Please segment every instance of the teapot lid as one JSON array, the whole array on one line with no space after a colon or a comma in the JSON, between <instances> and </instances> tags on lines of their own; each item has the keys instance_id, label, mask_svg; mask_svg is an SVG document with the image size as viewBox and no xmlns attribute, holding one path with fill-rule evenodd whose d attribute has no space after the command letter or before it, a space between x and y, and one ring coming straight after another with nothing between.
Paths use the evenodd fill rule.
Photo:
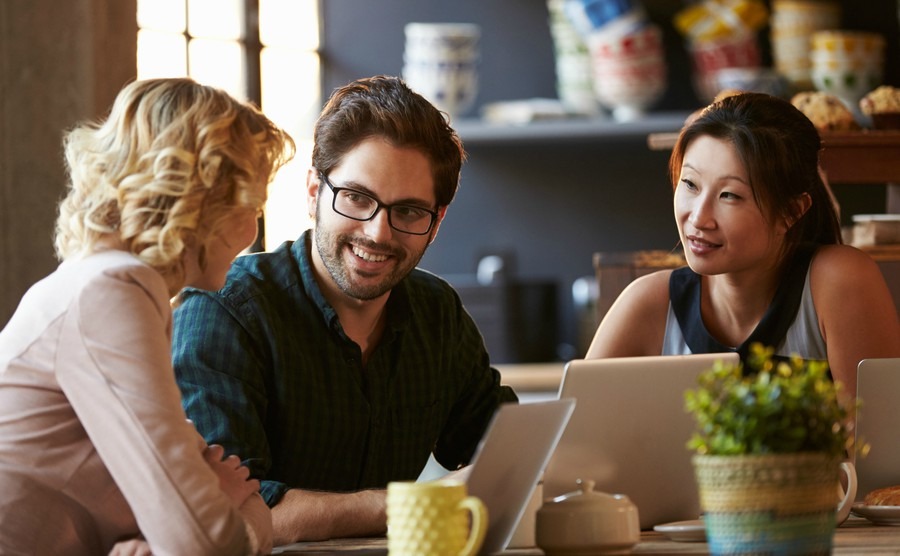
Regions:
<instances>
[{"instance_id":1,"label":"teapot lid","mask_svg":"<svg viewBox=\"0 0 900 556\"><path fill-rule=\"evenodd\" d=\"M579 479L575 482L579 485L579 490L563 494L545 502L544 506L563 507L569 510L575 509L594 510L614 509L633 505L628 497L622 494L611 494L594 490L595 480L583 480Z\"/></svg>"}]
</instances>

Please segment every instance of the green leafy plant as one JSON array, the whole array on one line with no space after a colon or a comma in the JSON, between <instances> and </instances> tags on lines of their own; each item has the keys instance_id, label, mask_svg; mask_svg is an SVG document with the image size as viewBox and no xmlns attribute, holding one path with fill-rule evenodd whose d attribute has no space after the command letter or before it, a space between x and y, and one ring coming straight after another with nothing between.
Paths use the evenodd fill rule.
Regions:
<instances>
[{"instance_id":1,"label":"green leafy plant","mask_svg":"<svg viewBox=\"0 0 900 556\"><path fill-rule=\"evenodd\" d=\"M698 377L698 388L685 392L685 409L694 416L697 427L687 446L702 455L732 455L821 452L837 457L843 456L853 448L854 437L847 409L838 402L837 395L841 387L829 378L827 363L815 361L807 362L796 356L784 362L773 359L773 349L755 343L751 348L748 363L751 373L744 377L742 365L718 362Z\"/></svg>"}]
</instances>

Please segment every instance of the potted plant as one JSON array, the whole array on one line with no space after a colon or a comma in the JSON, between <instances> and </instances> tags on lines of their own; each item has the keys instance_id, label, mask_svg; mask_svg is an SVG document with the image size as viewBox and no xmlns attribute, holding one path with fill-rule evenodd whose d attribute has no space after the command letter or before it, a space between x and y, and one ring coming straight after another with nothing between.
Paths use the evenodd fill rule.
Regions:
<instances>
[{"instance_id":1,"label":"potted plant","mask_svg":"<svg viewBox=\"0 0 900 556\"><path fill-rule=\"evenodd\" d=\"M842 463L855 442L847 408L838 402L837 394L841 386L832 382L825 362L806 362L796 356L787 361L775 361L772 349L756 344L751 347L747 363L750 372L745 373L742 364L717 364L698 378L698 387L685 393L686 408L694 417L698 428L687 446L696 451L693 461L711 554L830 554L840 493L840 474L843 466L855 491L855 474L851 464ZM840 504L848 509L854 494L848 493Z\"/></svg>"}]
</instances>

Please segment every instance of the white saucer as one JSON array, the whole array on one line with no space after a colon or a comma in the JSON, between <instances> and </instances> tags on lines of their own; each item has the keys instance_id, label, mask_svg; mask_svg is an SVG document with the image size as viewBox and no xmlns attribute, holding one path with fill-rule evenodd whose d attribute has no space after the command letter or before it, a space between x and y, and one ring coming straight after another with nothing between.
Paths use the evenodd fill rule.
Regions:
<instances>
[{"instance_id":1,"label":"white saucer","mask_svg":"<svg viewBox=\"0 0 900 556\"><path fill-rule=\"evenodd\" d=\"M681 521L657 525L653 527L654 530L663 534L673 541L684 542L702 542L706 541L705 525L702 519L697 520Z\"/></svg>"},{"instance_id":2,"label":"white saucer","mask_svg":"<svg viewBox=\"0 0 900 556\"><path fill-rule=\"evenodd\" d=\"M862 503L857 503L852 506L851 513L857 516L865 518L875 524L879 525L900 526L900 506L886 506L866 505Z\"/></svg>"}]
</instances>

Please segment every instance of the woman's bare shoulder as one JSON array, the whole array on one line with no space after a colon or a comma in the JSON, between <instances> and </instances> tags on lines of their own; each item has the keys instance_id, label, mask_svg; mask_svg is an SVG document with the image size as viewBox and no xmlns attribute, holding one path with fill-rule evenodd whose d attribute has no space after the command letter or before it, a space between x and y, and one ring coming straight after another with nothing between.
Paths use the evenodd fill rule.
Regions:
<instances>
[{"instance_id":1,"label":"woman's bare shoulder","mask_svg":"<svg viewBox=\"0 0 900 556\"><path fill-rule=\"evenodd\" d=\"M631 356L659 354L661 348L669 302L668 283L672 270L666 269L636 278L622 291L601 322L588 353L588 357L602 357Z\"/></svg>"},{"instance_id":2,"label":"woman's bare shoulder","mask_svg":"<svg viewBox=\"0 0 900 556\"><path fill-rule=\"evenodd\" d=\"M635 278L623 292L623 296L627 292L631 295L642 299L650 304L655 304L662 300L667 306L669 293L669 282L673 269L665 269Z\"/></svg>"},{"instance_id":3,"label":"woman's bare shoulder","mask_svg":"<svg viewBox=\"0 0 900 556\"><path fill-rule=\"evenodd\" d=\"M824 245L817 250L811 264L811 271L814 281L816 276L821 276L830 281L855 281L870 278L880 278L881 275L877 265L870 255L859 249L848 245Z\"/></svg>"}]
</instances>

